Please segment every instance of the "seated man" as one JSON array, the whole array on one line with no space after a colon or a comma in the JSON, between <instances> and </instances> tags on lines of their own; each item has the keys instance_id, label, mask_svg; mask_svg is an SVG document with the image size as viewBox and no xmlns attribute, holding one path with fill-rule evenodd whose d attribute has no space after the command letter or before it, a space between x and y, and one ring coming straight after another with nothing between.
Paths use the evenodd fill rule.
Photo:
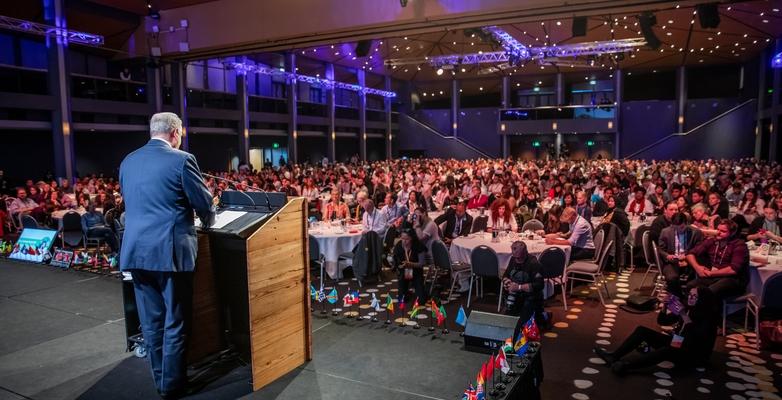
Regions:
<instances>
[{"instance_id":1,"label":"seated man","mask_svg":"<svg viewBox=\"0 0 782 400\"><path fill-rule=\"evenodd\" d=\"M779 218L775 203L771 202L765 205L763 209L764 218L755 218L750 225L747 238L749 240L764 242L768 240L773 240L782 243L782 218Z\"/></svg>"},{"instance_id":2,"label":"seated man","mask_svg":"<svg viewBox=\"0 0 782 400\"><path fill-rule=\"evenodd\" d=\"M474 185L471 190L471 197L466 208L471 209L486 208L488 204L489 199L487 195L482 194L480 186Z\"/></svg>"},{"instance_id":3,"label":"seated man","mask_svg":"<svg viewBox=\"0 0 782 400\"><path fill-rule=\"evenodd\" d=\"M8 212L18 223L20 215L32 215L37 221L42 221L45 216L43 209L40 205L30 198L28 196L26 189L19 187L17 190L17 197L13 200L8 208Z\"/></svg>"},{"instance_id":4,"label":"seated man","mask_svg":"<svg viewBox=\"0 0 782 400\"><path fill-rule=\"evenodd\" d=\"M575 209L571 207L567 207L563 211L559 221L569 224L569 230L566 234L558 233L550 233L545 236L545 242L549 245L567 245L571 246L570 261L594 258L595 250L592 234L592 229L590 223L576 213Z\"/></svg>"},{"instance_id":5,"label":"seated man","mask_svg":"<svg viewBox=\"0 0 782 400\"><path fill-rule=\"evenodd\" d=\"M720 300L733 296L743 294L746 289L749 260L749 253L746 243L737 237L737 224L731 220L721 220L717 226L717 236L703 241L692 249L686 256L686 261L694 270L697 275L696 279L688 283L688 288L699 287L707 287Z\"/></svg>"},{"instance_id":6,"label":"seated man","mask_svg":"<svg viewBox=\"0 0 782 400\"><path fill-rule=\"evenodd\" d=\"M365 199L363 203L364 214L362 218L363 233L374 231L382 238L388 226L385 214L384 214L375 208L374 203L371 199Z\"/></svg>"},{"instance_id":7,"label":"seated man","mask_svg":"<svg viewBox=\"0 0 782 400\"><path fill-rule=\"evenodd\" d=\"M455 209L449 209L444 213L433 220L438 226L444 222L446 222L445 228L443 230L443 242L449 246L453 239L462 236L467 236L471 231L473 219L466 211L466 206L465 202L458 202L455 207Z\"/></svg>"},{"instance_id":8,"label":"seated man","mask_svg":"<svg viewBox=\"0 0 782 400\"><path fill-rule=\"evenodd\" d=\"M81 216L81 220L82 230L88 238L101 238L108 244L112 252L118 252L118 247L117 238L112 229L106 225L103 214L99 212L97 212L94 203L88 203L87 208L87 212Z\"/></svg>"},{"instance_id":9,"label":"seated man","mask_svg":"<svg viewBox=\"0 0 782 400\"><path fill-rule=\"evenodd\" d=\"M688 225L687 216L683 213L679 212L674 214L671 220L671 226L664 228L660 234L658 251L661 265L661 271L665 278L667 286L668 293L673 294L681 298L683 294L681 289L680 278L681 274L688 266L685 258L687 253L697 245L702 240L703 236L699 230Z\"/></svg>"},{"instance_id":10,"label":"seated man","mask_svg":"<svg viewBox=\"0 0 782 400\"><path fill-rule=\"evenodd\" d=\"M381 211L386 217L388 227L394 226L395 228L399 229L403 221L407 216L410 213L405 205L399 205L397 202L397 194L388 191L385 196L385 204L381 210Z\"/></svg>"},{"instance_id":11,"label":"seated man","mask_svg":"<svg viewBox=\"0 0 782 400\"><path fill-rule=\"evenodd\" d=\"M646 190L641 186L637 186L634 191L634 196L632 200L628 203L625 209L626 213L630 215L650 214L654 213L654 207L650 201L646 197Z\"/></svg>"}]
</instances>

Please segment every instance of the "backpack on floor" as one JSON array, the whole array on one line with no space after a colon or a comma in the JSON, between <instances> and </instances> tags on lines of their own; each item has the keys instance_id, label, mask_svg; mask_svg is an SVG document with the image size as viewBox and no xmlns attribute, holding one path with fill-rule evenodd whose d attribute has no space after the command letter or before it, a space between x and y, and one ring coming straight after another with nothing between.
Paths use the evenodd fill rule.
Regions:
<instances>
[{"instance_id":1,"label":"backpack on floor","mask_svg":"<svg viewBox=\"0 0 782 400\"><path fill-rule=\"evenodd\" d=\"M626 300L626 304L620 307L624 310L633 313L638 314L650 312L657 310L658 301L657 297L655 297L637 294L634 294L629 296Z\"/></svg>"}]
</instances>

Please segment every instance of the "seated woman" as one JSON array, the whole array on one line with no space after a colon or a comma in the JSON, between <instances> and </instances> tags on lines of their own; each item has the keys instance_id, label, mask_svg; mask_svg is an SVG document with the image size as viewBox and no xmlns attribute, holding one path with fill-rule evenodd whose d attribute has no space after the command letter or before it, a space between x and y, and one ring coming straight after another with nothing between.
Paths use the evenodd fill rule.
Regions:
<instances>
[{"instance_id":1,"label":"seated woman","mask_svg":"<svg viewBox=\"0 0 782 400\"><path fill-rule=\"evenodd\" d=\"M425 304L426 300L426 292L424 288L424 283L423 268L425 264L425 255L427 252L426 248L418 238L414 230L410 229L404 229L400 235L400 239L396 244L393 250L393 268L398 272L398 302L404 302L409 288L412 284L419 305Z\"/></svg>"},{"instance_id":2,"label":"seated woman","mask_svg":"<svg viewBox=\"0 0 782 400\"><path fill-rule=\"evenodd\" d=\"M763 209L764 218L756 218L750 226L747 237L748 240L763 242L770 240L773 240L782 243L782 219L779 218L775 203L770 202Z\"/></svg>"},{"instance_id":3,"label":"seated woman","mask_svg":"<svg viewBox=\"0 0 782 400\"><path fill-rule=\"evenodd\" d=\"M627 215L623 209L616 207L616 202L615 197L611 196L606 199L607 207L607 212L600 223L614 223L621 231L625 238L629 233L631 225Z\"/></svg>"},{"instance_id":4,"label":"seated woman","mask_svg":"<svg viewBox=\"0 0 782 400\"><path fill-rule=\"evenodd\" d=\"M505 302L505 314L519 317L514 333L512 337L516 338L521 328L534 314L537 321L544 321L543 295L544 280L542 274L542 267L536 257L529 254L526 244L522 241L515 241L511 246L511 259L502 279L503 288L506 293Z\"/></svg>"},{"instance_id":5,"label":"seated woman","mask_svg":"<svg viewBox=\"0 0 782 400\"><path fill-rule=\"evenodd\" d=\"M719 218L717 215L709 216L706 206L701 203L699 203L692 206L691 212L692 222L692 226L700 230L707 237L717 235L716 222Z\"/></svg>"},{"instance_id":6,"label":"seated woman","mask_svg":"<svg viewBox=\"0 0 782 400\"><path fill-rule=\"evenodd\" d=\"M706 364L712 353L716 339L720 316L716 309L718 305L715 297L711 291L704 287L690 289L685 307L676 296L668 296L658 316L658 323L662 325L675 325L672 336L644 326L638 326L630 336L626 338L615 351L609 352L602 348L594 348L595 353L604 360L614 373L621 374L631 370L652 366L664 361L671 361L678 367L696 368ZM650 351L627 359L623 358L644 343L650 347Z\"/></svg>"},{"instance_id":7,"label":"seated woman","mask_svg":"<svg viewBox=\"0 0 782 400\"><path fill-rule=\"evenodd\" d=\"M440 240L439 228L435 222L430 219L425 209L418 207L410 216L412 219L411 224L419 240L427 249L427 262L431 261L431 245L433 241Z\"/></svg>"},{"instance_id":8,"label":"seated woman","mask_svg":"<svg viewBox=\"0 0 782 400\"><path fill-rule=\"evenodd\" d=\"M330 201L323 207L322 215L322 219L325 221L345 219L348 218L349 211L347 206L342 200L342 194L339 192L332 192Z\"/></svg>"},{"instance_id":9,"label":"seated woman","mask_svg":"<svg viewBox=\"0 0 782 400\"><path fill-rule=\"evenodd\" d=\"M560 219L562 212L563 208L558 205L553 205L545 215L544 229L536 232L537 234L542 236L547 234L556 233L567 233L569 229L568 225L561 222Z\"/></svg>"},{"instance_id":10,"label":"seated woman","mask_svg":"<svg viewBox=\"0 0 782 400\"><path fill-rule=\"evenodd\" d=\"M516 219L513 215L507 200L503 198L499 198L492 203L491 210L488 220L487 231L491 232L494 231L510 231L517 232L518 228Z\"/></svg>"},{"instance_id":11,"label":"seated woman","mask_svg":"<svg viewBox=\"0 0 782 400\"><path fill-rule=\"evenodd\" d=\"M765 203L762 199L758 197L757 192L754 188L751 188L746 190L743 197L738 205L738 209L737 216L740 215L744 218L747 224L751 224L761 213Z\"/></svg>"}]
</instances>

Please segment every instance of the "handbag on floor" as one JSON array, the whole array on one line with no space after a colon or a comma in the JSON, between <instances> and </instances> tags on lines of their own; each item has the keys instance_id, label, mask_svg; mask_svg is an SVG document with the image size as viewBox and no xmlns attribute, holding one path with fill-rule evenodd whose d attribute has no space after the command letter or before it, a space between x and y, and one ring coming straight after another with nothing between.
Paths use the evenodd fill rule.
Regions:
<instances>
[{"instance_id":1,"label":"handbag on floor","mask_svg":"<svg viewBox=\"0 0 782 400\"><path fill-rule=\"evenodd\" d=\"M763 348L775 348L782 347L782 320L773 320L769 321L761 321L759 327L760 343Z\"/></svg>"}]
</instances>

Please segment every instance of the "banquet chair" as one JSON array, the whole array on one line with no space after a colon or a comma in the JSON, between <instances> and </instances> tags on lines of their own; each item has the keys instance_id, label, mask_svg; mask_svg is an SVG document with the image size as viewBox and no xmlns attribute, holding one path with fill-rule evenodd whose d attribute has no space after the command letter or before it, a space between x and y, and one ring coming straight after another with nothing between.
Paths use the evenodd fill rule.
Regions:
<instances>
[{"instance_id":1,"label":"banquet chair","mask_svg":"<svg viewBox=\"0 0 782 400\"><path fill-rule=\"evenodd\" d=\"M540 221L536 219L529 219L531 220L525 222L522 227L520 231L522 232L529 231L533 231L544 230L544 224Z\"/></svg>"},{"instance_id":2,"label":"banquet chair","mask_svg":"<svg viewBox=\"0 0 782 400\"><path fill-rule=\"evenodd\" d=\"M320 273L319 277L320 281L320 288L323 289L324 273L324 267L325 261L324 257L321 253L320 249L320 245L317 240L312 235L308 235L309 249L309 256L310 270L312 270L314 266L320 268Z\"/></svg>"},{"instance_id":3,"label":"banquet chair","mask_svg":"<svg viewBox=\"0 0 782 400\"><path fill-rule=\"evenodd\" d=\"M20 216L20 221L22 229L23 228L38 229L39 225L36 219L30 215L26 214L24 214Z\"/></svg>"},{"instance_id":4,"label":"banquet chair","mask_svg":"<svg viewBox=\"0 0 782 400\"><path fill-rule=\"evenodd\" d=\"M566 277L565 273L566 267L566 255L563 249L556 247L551 247L546 249L539 255L538 259L542 267L542 274L545 281L549 281L556 285L561 285L562 299L565 311L567 311L566 288Z\"/></svg>"},{"instance_id":5,"label":"banquet chair","mask_svg":"<svg viewBox=\"0 0 782 400\"><path fill-rule=\"evenodd\" d=\"M472 227L471 233L482 232L486 230L487 229L488 221L488 216L484 215L485 216L479 216L475 218L473 222Z\"/></svg>"},{"instance_id":6,"label":"banquet chair","mask_svg":"<svg viewBox=\"0 0 782 400\"><path fill-rule=\"evenodd\" d=\"M573 285L574 281L580 281L590 283L594 283L597 287L598 295L602 304L605 305L601 290L601 284L610 299L610 293L607 286L603 273L607 258L607 254L613 245L613 241L609 240L600 253L599 259L597 263L593 263L588 261L577 261L569 265L566 269L566 277L570 282L570 292L572 295Z\"/></svg>"},{"instance_id":7,"label":"banquet chair","mask_svg":"<svg viewBox=\"0 0 782 400\"><path fill-rule=\"evenodd\" d=\"M450 300L455 284L461 275L470 273L470 264L456 263L452 262L447 248L443 242L438 240L432 242L432 251L435 273L435 278L440 271L448 272L451 282L447 298L447 302ZM430 297L433 290L435 280L433 280L429 291Z\"/></svg>"},{"instance_id":8,"label":"banquet chair","mask_svg":"<svg viewBox=\"0 0 782 400\"><path fill-rule=\"evenodd\" d=\"M344 263L348 260L351 260L351 266L354 273L354 277L358 280L359 287L363 286L363 281L366 276L377 275L379 280L379 275L381 268L382 248L383 244L377 232L373 231L368 231L362 235L360 240L351 252L340 255L338 259L338 267L341 270L340 264Z\"/></svg>"},{"instance_id":9,"label":"banquet chair","mask_svg":"<svg viewBox=\"0 0 782 400\"><path fill-rule=\"evenodd\" d=\"M651 242L653 258L660 271L658 272L657 277L654 281L653 285L653 289L650 296L654 297L657 292L665 285L665 281L664 276L661 272L662 265L657 245L654 241L649 241ZM683 274L680 278L680 281L686 282L687 276Z\"/></svg>"},{"instance_id":10,"label":"banquet chair","mask_svg":"<svg viewBox=\"0 0 782 400\"><path fill-rule=\"evenodd\" d=\"M593 240L595 250L595 256L589 261L597 263L605 238L605 229L601 229L599 225L594 235Z\"/></svg>"},{"instance_id":11,"label":"banquet chair","mask_svg":"<svg viewBox=\"0 0 782 400\"><path fill-rule=\"evenodd\" d=\"M782 311L782 272L777 272L766 280L765 284L763 285L760 298L751 293L747 295L744 327L746 332L748 318L748 314L752 313L754 317L754 331L756 335L756 348L759 349L760 345L760 333L759 328L760 324L761 314L764 308L778 313ZM723 316L723 335L725 331L725 322L726 316L724 311Z\"/></svg>"},{"instance_id":12,"label":"banquet chair","mask_svg":"<svg viewBox=\"0 0 782 400\"><path fill-rule=\"evenodd\" d=\"M81 217L76 211L69 211L63 215L61 222L61 229L60 233L63 248L66 244L71 247L76 247L83 241L83 234L81 224Z\"/></svg>"},{"instance_id":13,"label":"banquet chair","mask_svg":"<svg viewBox=\"0 0 782 400\"><path fill-rule=\"evenodd\" d=\"M642 225L638 227L634 234L631 231L628 236L632 235L632 242L626 241L626 245L629 247L630 253L630 269L633 270L635 266L635 249L642 246L644 232L648 231L652 228L648 225Z\"/></svg>"},{"instance_id":14,"label":"banquet chair","mask_svg":"<svg viewBox=\"0 0 782 400\"><path fill-rule=\"evenodd\" d=\"M468 297L467 307L470 308L471 296L473 288L473 283L475 283L476 290L478 297L483 297L483 278L491 278L495 277L499 279L499 263L497 254L492 248L485 245L481 245L473 249L471 256L471 268L470 287ZM497 310L499 313L502 300L503 288L501 282L498 297L498 306ZM480 280L480 289L477 287Z\"/></svg>"},{"instance_id":15,"label":"banquet chair","mask_svg":"<svg viewBox=\"0 0 782 400\"><path fill-rule=\"evenodd\" d=\"M661 268L659 264L653 255L655 250L651 248L654 244L650 237L650 230L645 230L642 234L642 238L641 242L644 258L648 266L646 271L640 283L638 289L642 288L646 280L649 273L654 272L653 278L653 282L656 281L656 276L661 273Z\"/></svg>"}]
</instances>

